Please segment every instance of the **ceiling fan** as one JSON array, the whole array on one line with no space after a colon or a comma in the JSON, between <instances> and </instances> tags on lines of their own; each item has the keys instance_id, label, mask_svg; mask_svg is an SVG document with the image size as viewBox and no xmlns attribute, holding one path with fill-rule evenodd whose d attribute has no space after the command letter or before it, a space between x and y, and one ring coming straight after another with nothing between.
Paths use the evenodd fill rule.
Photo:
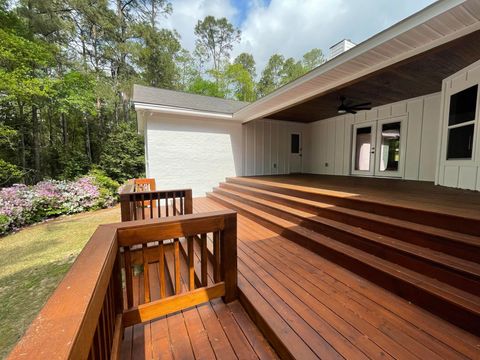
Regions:
<instances>
[{"instance_id":1,"label":"ceiling fan","mask_svg":"<svg viewBox=\"0 0 480 360\"><path fill-rule=\"evenodd\" d=\"M350 102L346 102L346 99L347 100L345 96L341 96L340 99L341 103L337 110L338 113L341 114L349 113L354 114L361 110L370 110L371 108L371 102L368 102L356 104L351 104Z\"/></svg>"}]
</instances>

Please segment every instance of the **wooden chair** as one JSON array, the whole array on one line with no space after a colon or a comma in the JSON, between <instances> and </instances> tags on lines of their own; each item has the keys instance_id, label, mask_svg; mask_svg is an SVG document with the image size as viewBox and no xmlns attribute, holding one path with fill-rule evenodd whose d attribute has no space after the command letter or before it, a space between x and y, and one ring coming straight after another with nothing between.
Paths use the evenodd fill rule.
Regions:
<instances>
[{"instance_id":1,"label":"wooden chair","mask_svg":"<svg viewBox=\"0 0 480 360\"><path fill-rule=\"evenodd\" d=\"M140 178L138 179L134 179L134 191L137 192L141 192L156 191L156 186L155 179L153 178ZM143 207L149 207L150 205L149 201L144 201L143 203ZM156 202L153 202L153 207L156 207Z\"/></svg>"}]
</instances>

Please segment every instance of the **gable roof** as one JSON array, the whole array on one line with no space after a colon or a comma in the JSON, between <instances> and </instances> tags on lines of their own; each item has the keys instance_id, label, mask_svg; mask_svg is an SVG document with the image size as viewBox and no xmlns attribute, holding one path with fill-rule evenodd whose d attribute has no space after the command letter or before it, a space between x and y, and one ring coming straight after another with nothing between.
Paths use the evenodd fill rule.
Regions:
<instances>
[{"instance_id":1,"label":"gable roof","mask_svg":"<svg viewBox=\"0 0 480 360\"><path fill-rule=\"evenodd\" d=\"M136 106L139 104L150 104L173 108L193 110L225 114L232 114L249 104L248 102L237 101L207 96L157 88L140 85L134 85L133 94L132 99Z\"/></svg>"}]
</instances>

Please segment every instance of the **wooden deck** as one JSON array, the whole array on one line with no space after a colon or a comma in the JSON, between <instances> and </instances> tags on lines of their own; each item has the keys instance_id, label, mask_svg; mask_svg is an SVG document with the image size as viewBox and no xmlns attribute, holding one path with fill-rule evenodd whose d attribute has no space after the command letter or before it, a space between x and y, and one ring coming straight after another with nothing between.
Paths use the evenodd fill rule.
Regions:
<instances>
[{"instance_id":1,"label":"wooden deck","mask_svg":"<svg viewBox=\"0 0 480 360\"><path fill-rule=\"evenodd\" d=\"M348 176L316 175L310 174L300 174L296 175L284 175L249 177L247 178L264 182L269 182L292 189L306 189L320 193L331 192L347 198L361 199L386 203L391 203L419 209L480 219L480 192L450 188L441 186L435 186L432 182L428 182Z\"/></svg>"},{"instance_id":2,"label":"wooden deck","mask_svg":"<svg viewBox=\"0 0 480 360\"><path fill-rule=\"evenodd\" d=\"M394 358L399 359L458 359L463 358L480 359L480 338L463 330L365 279L285 238L240 214L238 220L239 287L242 301L270 340L275 339L280 341L273 346L282 356L303 359L327 358L364 359ZM221 209L225 207L207 198L194 199L194 211L201 212Z\"/></svg>"}]
</instances>

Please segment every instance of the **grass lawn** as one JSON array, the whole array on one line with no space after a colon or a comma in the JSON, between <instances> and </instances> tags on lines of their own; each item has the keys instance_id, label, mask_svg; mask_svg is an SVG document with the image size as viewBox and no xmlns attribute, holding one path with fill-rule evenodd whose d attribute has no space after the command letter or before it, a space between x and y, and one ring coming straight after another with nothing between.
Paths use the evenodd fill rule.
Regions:
<instances>
[{"instance_id":1,"label":"grass lawn","mask_svg":"<svg viewBox=\"0 0 480 360\"><path fill-rule=\"evenodd\" d=\"M19 339L49 297L99 224L116 222L120 221L120 210L117 208L107 209L64 217L26 228L15 234L0 238L0 358L5 358L10 350Z\"/></svg>"}]
</instances>

